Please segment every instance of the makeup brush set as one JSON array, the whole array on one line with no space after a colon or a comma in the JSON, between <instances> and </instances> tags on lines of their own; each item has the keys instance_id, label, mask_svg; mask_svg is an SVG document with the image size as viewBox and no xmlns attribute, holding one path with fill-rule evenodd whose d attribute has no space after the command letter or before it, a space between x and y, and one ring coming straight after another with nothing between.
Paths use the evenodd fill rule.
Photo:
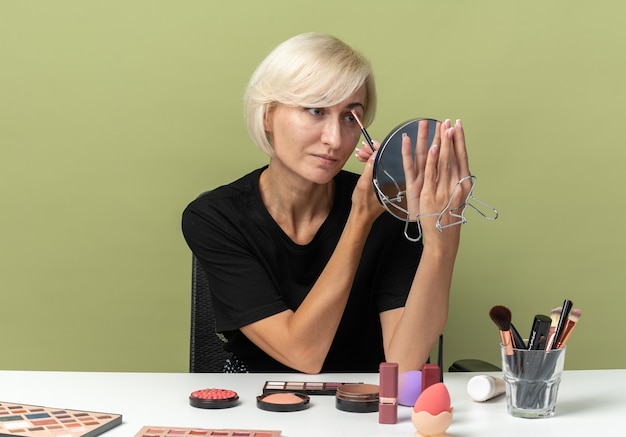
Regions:
<instances>
[{"instance_id":1,"label":"makeup brush set","mask_svg":"<svg viewBox=\"0 0 626 437\"><path fill-rule=\"evenodd\" d=\"M503 347L514 349L541 350L547 350L560 349L564 347L572 332L579 320L582 314L580 309L572 309L573 305L572 300L566 299L561 307L554 308L551 312L549 316L542 314L537 314L534 318L528 339L528 343L526 343L512 322L512 313L507 307L499 305L492 308L489 313L490 317L499 329Z\"/></svg>"},{"instance_id":2,"label":"makeup brush set","mask_svg":"<svg viewBox=\"0 0 626 437\"><path fill-rule=\"evenodd\" d=\"M561 374L563 370L566 344L582 315L580 309L573 309L572 300L566 299L561 307L555 308L548 315L538 314L534 317L527 341L522 338L512 321L511 311L504 306L499 305L491 308L489 315L499 329L501 340L503 374L506 384L508 408L513 415L521 417L548 417L553 414Z\"/></svg>"}]
</instances>

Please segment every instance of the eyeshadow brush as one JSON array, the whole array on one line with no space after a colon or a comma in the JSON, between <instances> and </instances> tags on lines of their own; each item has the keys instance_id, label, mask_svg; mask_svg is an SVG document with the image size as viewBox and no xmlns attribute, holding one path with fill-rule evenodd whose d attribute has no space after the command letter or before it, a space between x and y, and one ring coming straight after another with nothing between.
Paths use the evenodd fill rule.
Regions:
<instances>
[{"instance_id":1,"label":"eyeshadow brush","mask_svg":"<svg viewBox=\"0 0 626 437\"><path fill-rule=\"evenodd\" d=\"M548 339L546 343L546 350L551 350L555 339L556 330L562 309L562 307L557 307L552 310L550 314L551 323L548 335Z\"/></svg>"},{"instance_id":2,"label":"eyeshadow brush","mask_svg":"<svg viewBox=\"0 0 626 437\"><path fill-rule=\"evenodd\" d=\"M357 122L366 141L371 149L375 152L377 150L375 150L373 141L364 126L357 114L355 110L351 110L352 115L353 115Z\"/></svg>"}]
</instances>

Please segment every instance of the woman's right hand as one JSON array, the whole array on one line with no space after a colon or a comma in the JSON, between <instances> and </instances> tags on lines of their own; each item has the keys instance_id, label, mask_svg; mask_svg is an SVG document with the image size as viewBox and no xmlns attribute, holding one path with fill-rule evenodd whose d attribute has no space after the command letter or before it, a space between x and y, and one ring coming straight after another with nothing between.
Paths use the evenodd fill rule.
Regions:
<instances>
[{"instance_id":1,"label":"woman's right hand","mask_svg":"<svg viewBox=\"0 0 626 437\"><path fill-rule=\"evenodd\" d=\"M357 149L356 156L359 161L365 162L365 166L352 195L352 204L355 211L366 215L365 219L371 224L384 210L384 208L378 199L374 191L373 182L373 171L374 163L381 143L374 141L374 146L376 150L373 152L369 145L364 145L363 149Z\"/></svg>"}]
</instances>

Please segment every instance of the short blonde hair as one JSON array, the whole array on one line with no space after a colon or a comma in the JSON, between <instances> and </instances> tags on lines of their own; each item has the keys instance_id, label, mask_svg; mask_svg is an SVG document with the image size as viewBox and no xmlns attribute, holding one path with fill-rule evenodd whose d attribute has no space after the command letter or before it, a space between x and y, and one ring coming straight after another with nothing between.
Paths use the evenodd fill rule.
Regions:
<instances>
[{"instance_id":1,"label":"short blonde hair","mask_svg":"<svg viewBox=\"0 0 626 437\"><path fill-rule=\"evenodd\" d=\"M328 107L340 103L364 85L366 90L363 121L366 127L373 121L376 107L376 92L373 74L370 63L362 54L334 36L317 33L305 33L293 37L278 45L259 65L251 77L244 96L244 115L249 135L261 150L271 156L274 150L265 127L265 121L271 107L280 104L295 106L318 108Z\"/></svg>"}]
</instances>

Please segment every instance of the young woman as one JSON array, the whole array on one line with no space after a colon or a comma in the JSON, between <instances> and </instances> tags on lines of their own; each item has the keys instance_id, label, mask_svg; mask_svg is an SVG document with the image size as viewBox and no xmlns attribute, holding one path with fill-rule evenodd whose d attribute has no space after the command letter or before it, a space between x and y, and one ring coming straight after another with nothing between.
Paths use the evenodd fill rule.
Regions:
<instances>
[{"instance_id":1,"label":"young woman","mask_svg":"<svg viewBox=\"0 0 626 437\"><path fill-rule=\"evenodd\" d=\"M421 368L446 324L451 280L460 237L460 225L439 232L435 226L436 217L422 216L423 240L413 244L403 236L404 223L385 212L373 192L372 173L375 154L364 148L357 151L357 158L366 163L361 176L341 169L352 155L362 133L352 111L368 126L373 118L376 104L376 91L370 64L361 54L336 37L313 33L295 36L276 47L258 67L247 86L244 105L248 130L255 143L270 157L267 166L258 169L193 201L184 211L182 224L185 240L208 274L215 310L217 329L228 339L225 348L234 354L224 371L376 372L381 361L398 362L400 372ZM403 156L408 204L412 219L418 214L438 212L445 207L459 179L470 174L462 125L448 120L439 125L432 147L427 151L426 143L418 142L416 160L411 159L411 140L403 139ZM463 188L456 193L461 201L468 192Z\"/></svg>"}]
</instances>

